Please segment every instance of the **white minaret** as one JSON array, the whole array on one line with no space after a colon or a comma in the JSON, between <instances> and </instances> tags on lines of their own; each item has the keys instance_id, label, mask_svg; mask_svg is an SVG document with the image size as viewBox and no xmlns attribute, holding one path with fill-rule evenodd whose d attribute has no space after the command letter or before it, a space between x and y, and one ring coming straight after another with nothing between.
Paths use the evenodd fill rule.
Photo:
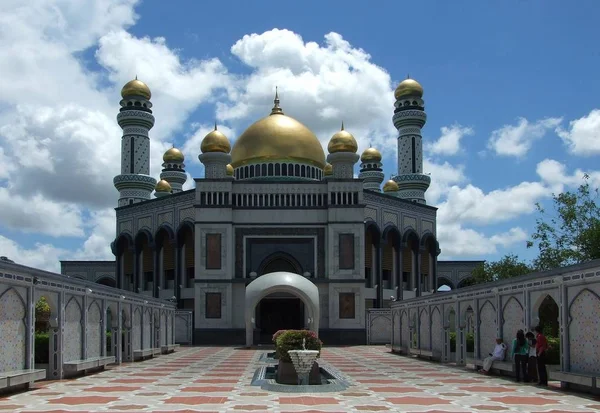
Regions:
<instances>
[{"instance_id":1,"label":"white minaret","mask_svg":"<svg viewBox=\"0 0 600 413\"><path fill-rule=\"evenodd\" d=\"M328 144L328 150L329 154L326 161L331 165L332 171L331 175L325 175L329 172L326 164L324 171L324 176L327 176L327 179L331 178L338 179L352 179L354 176L354 164L358 161L359 157L356 153L358 149L358 145L353 135L344 129L343 122L340 130L333 135Z\"/></svg>"},{"instance_id":2,"label":"white minaret","mask_svg":"<svg viewBox=\"0 0 600 413\"><path fill-rule=\"evenodd\" d=\"M363 188L374 191L381 192L381 184L384 179L384 174L382 168L382 155L377 149L370 147L363 152L361 156L361 167L359 175L359 179L363 179Z\"/></svg>"},{"instance_id":3,"label":"white minaret","mask_svg":"<svg viewBox=\"0 0 600 413\"><path fill-rule=\"evenodd\" d=\"M395 91L396 98L393 122L399 133L398 138L398 175L392 178L399 185L398 197L416 202L426 204L425 193L431 182L430 176L423 174L423 150L421 130L426 121L426 114L424 110L423 88L417 81L407 78L399 84Z\"/></svg>"},{"instance_id":4,"label":"white minaret","mask_svg":"<svg viewBox=\"0 0 600 413\"><path fill-rule=\"evenodd\" d=\"M217 130L217 126L215 122L214 130L207 134L201 142L201 153L198 157L200 161L204 164L205 170L205 179L222 179L231 178L232 169L230 164L231 160L231 146L228 139L224 134Z\"/></svg>"},{"instance_id":5,"label":"white minaret","mask_svg":"<svg viewBox=\"0 0 600 413\"><path fill-rule=\"evenodd\" d=\"M151 93L147 85L136 78L125 85L121 92L122 98L120 102L121 108L117 118L119 125L123 129L121 159L121 174L116 176L113 181L114 185L119 192L118 207L123 206L151 199L151 194L155 188L156 181L150 174L150 141L148 133L153 126L155 120L150 109L152 105L150 101Z\"/></svg>"},{"instance_id":6,"label":"white minaret","mask_svg":"<svg viewBox=\"0 0 600 413\"><path fill-rule=\"evenodd\" d=\"M179 149L172 147L165 152L163 156L163 163L162 165L163 169L160 175L161 180L167 181L170 185L172 193L177 193L182 191L182 187L187 179L187 175L185 172L184 155Z\"/></svg>"}]
</instances>

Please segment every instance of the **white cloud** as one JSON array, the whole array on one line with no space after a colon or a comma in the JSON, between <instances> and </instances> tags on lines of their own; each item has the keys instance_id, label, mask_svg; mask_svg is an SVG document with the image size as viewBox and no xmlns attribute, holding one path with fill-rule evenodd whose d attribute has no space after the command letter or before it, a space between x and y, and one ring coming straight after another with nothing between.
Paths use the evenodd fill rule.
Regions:
<instances>
[{"instance_id":1,"label":"white cloud","mask_svg":"<svg viewBox=\"0 0 600 413\"><path fill-rule=\"evenodd\" d=\"M568 174L566 165L551 159L545 159L536 165L536 172L544 183L550 188L553 193L557 194L563 192L565 189L570 190L580 185L584 184L585 180L583 177L587 175L591 186L596 188L600 187L600 171L584 171L578 168L572 174Z\"/></svg>"},{"instance_id":2,"label":"white cloud","mask_svg":"<svg viewBox=\"0 0 600 413\"><path fill-rule=\"evenodd\" d=\"M221 103L217 105L219 119L240 123L240 128L244 129L248 124L247 119L255 120L268 114L272 105L275 86L279 87L281 102L284 112L304 123L315 132L324 146L343 121L347 130L353 134L359 143L361 150L367 148L370 142L377 148L395 148L385 153L386 158L395 160L396 146L395 129L390 119L394 102L392 84L389 74L371 61L371 56L363 50L354 47L337 33L329 33L324 36L325 41L322 45L315 42L305 42L300 35L288 30L274 29L260 34L246 35L232 46L231 53L252 69L252 73L238 82L235 89L230 90L231 104Z\"/></svg>"},{"instance_id":3,"label":"white cloud","mask_svg":"<svg viewBox=\"0 0 600 413\"><path fill-rule=\"evenodd\" d=\"M572 154L584 156L592 156L600 153L600 109L593 109L588 115L570 122L568 131L559 127L556 132L568 147Z\"/></svg>"},{"instance_id":4,"label":"white cloud","mask_svg":"<svg viewBox=\"0 0 600 413\"><path fill-rule=\"evenodd\" d=\"M431 178L431 184L425 195L428 205L437 205L441 197L445 195L453 185L463 183L466 179L463 165L454 166L447 162L440 164L434 162L427 158L424 159L424 172L430 174Z\"/></svg>"},{"instance_id":5,"label":"white cloud","mask_svg":"<svg viewBox=\"0 0 600 413\"><path fill-rule=\"evenodd\" d=\"M466 228L458 223L449 223L447 224L438 225L438 239L440 243L441 253L439 259L450 259L460 257L471 257L494 254L498 252L498 247L506 248L527 240L527 233L521 227L515 227L506 232L496 234L490 237L481 232L470 228Z\"/></svg>"},{"instance_id":6,"label":"white cloud","mask_svg":"<svg viewBox=\"0 0 600 413\"><path fill-rule=\"evenodd\" d=\"M454 186L450 188L445 201L439 206L438 219L447 222L459 221L482 225L508 221L524 214L535 212L535 202L550 195L549 189L539 182L522 182L517 185L504 189L493 190L486 194L479 188L469 184L462 188Z\"/></svg>"},{"instance_id":7,"label":"white cloud","mask_svg":"<svg viewBox=\"0 0 600 413\"><path fill-rule=\"evenodd\" d=\"M533 142L541 138L550 130L554 129L562 122L562 118L546 118L532 123L524 118L519 118L517 125L505 125L499 129L493 131L488 142L488 148L493 150L497 155L507 156L522 157L531 149Z\"/></svg>"},{"instance_id":8,"label":"white cloud","mask_svg":"<svg viewBox=\"0 0 600 413\"><path fill-rule=\"evenodd\" d=\"M458 124L450 126L445 126L441 128L441 136L433 143L426 145L425 152L440 155L455 155L461 151L461 139L466 136L470 136L474 134L472 127L464 127Z\"/></svg>"},{"instance_id":9,"label":"white cloud","mask_svg":"<svg viewBox=\"0 0 600 413\"><path fill-rule=\"evenodd\" d=\"M0 218L1 226L26 233L35 233L44 234L56 237L67 236L83 236L84 232L80 208L73 204L49 200L38 194L26 198L17 193L15 189L0 188Z\"/></svg>"},{"instance_id":10,"label":"white cloud","mask_svg":"<svg viewBox=\"0 0 600 413\"><path fill-rule=\"evenodd\" d=\"M42 243L27 249L0 235L0 250L17 262L58 271L58 259L113 259L109 246L115 235L114 209L118 195L111 180L119 172L121 131L115 121L121 86L136 74L151 87L157 123L151 132L151 174L158 177L163 154L178 133L187 129L186 120L203 102L215 104L217 119L226 123L219 127L234 143L235 133L269 112L277 84L284 110L314 130L324 146L343 120L363 150L371 143L382 150L386 160L396 162L396 132L390 119L393 108L393 84L387 71L373 63L369 54L346 41L338 33L325 34L323 43L305 42L299 35L288 30L275 30L244 36L231 47L231 53L250 69L250 75L232 75L218 59L186 60L162 38L136 37L126 31L136 21L135 0L28 1L6 0L0 6L0 128L0 220L7 228L59 237L81 237L82 246L71 251ZM524 183L508 189L486 193L468 184L463 165L438 164L425 160L425 170L431 173L433 182L427 196L429 203L440 203L439 236L444 251L459 254L488 253L520 241L524 233L517 227L505 233L486 235L468 227L490 219L502 222L530 211L533 202L546 194L541 183ZM552 119L514 127L499 135L495 146L526 152L539 132L559 125ZM459 153L462 138L473 133L471 129L456 125L442 128L442 136L430 147L433 154L450 155ZM201 139L212 127L197 124L182 146L188 165L202 171L197 159ZM91 69L77 58L77 52L97 47L95 58L101 69ZM185 189L195 186L190 175ZM576 136L576 127L571 124L570 136ZM474 205L474 198L483 205Z\"/></svg>"},{"instance_id":11,"label":"white cloud","mask_svg":"<svg viewBox=\"0 0 600 413\"><path fill-rule=\"evenodd\" d=\"M59 261L68 251L64 249L58 248L50 244L35 243L34 248L29 249L23 248L12 240L0 235L0 250L2 255L12 260L16 263L32 267L60 273L60 265Z\"/></svg>"},{"instance_id":12,"label":"white cloud","mask_svg":"<svg viewBox=\"0 0 600 413\"><path fill-rule=\"evenodd\" d=\"M116 87L112 94L115 104L121 99L117 89L136 75L150 87L152 94L153 110L159 119L151 132L153 138L162 141L175 131L182 128L187 117L200 103L214 99L217 89L230 87L231 79L222 63L216 59L182 61L175 51L169 48L164 38L137 38L124 31L113 31L100 38L96 57L99 63L109 71L109 78ZM119 108L112 106L115 112Z\"/></svg>"}]
</instances>

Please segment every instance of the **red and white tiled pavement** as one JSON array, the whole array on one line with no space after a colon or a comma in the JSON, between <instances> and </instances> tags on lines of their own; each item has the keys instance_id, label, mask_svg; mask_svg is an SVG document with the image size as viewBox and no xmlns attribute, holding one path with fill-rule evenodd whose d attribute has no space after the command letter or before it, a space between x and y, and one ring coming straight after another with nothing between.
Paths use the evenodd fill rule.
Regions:
<instances>
[{"instance_id":1,"label":"red and white tiled pavement","mask_svg":"<svg viewBox=\"0 0 600 413\"><path fill-rule=\"evenodd\" d=\"M340 393L288 394L268 392L250 384L256 368L263 364L258 359L265 350L247 350L228 347L181 348L177 353L139 363L122 365L100 373L71 380L37 383L34 390L0 397L0 412L22 413L27 412L181 412L313 412L474 412L497 411L528 412L600 412L600 398L563 392L555 388L544 389L499 378L480 375L471 371L391 354L385 347L326 347L321 357L349 377L354 385Z\"/></svg>"}]
</instances>

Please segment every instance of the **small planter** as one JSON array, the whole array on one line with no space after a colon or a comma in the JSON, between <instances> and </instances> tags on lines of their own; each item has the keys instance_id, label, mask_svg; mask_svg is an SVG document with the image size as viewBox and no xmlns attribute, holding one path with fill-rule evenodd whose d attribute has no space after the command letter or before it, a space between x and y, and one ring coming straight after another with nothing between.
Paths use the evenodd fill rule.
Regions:
<instances>
[{"instance_id":1,"label":"small planter","mask_svg":"<svg viewBox=\"0 0 600 413\"><path fill-rule=\"evenodd\" d=\"M298 385L298 377L295 370L293 363L279 360L277 371L276 382L283 384ZM315 361L312 367L309 377L309 385L321 385L321 379L319 367L318 363Z\"/></svg>"}]
</instances>

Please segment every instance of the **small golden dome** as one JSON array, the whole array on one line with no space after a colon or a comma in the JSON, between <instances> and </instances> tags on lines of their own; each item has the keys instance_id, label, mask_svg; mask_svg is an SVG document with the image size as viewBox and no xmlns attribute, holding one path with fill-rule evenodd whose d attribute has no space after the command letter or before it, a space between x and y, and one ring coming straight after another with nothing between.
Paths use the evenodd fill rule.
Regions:
<instances>
[{"instance_id":1,"label":"small golden dome","mask_svg":"<svg viewBox=\"0 0 600 413\"><path fill-rule=\"evenodd\" d=\"M349 152L356 153L358 149L358 145L353 135L346 131L342 122L341 130L334 134L329 142L328 147L328 153Z\"/></svg>"},{"instance_id":2,"label":"small golden dome","mask_svg":"<svg viewBox=\"0 0 600 413\"><path fill-rule=\"evenodd\" d=\"M178 149L174 147L172 147L165 152L163 156L163 161L167 163L172 162L183 162L184 160L184 156L182 152Z\"/></svg>"},{"instance_id":3,"label":"small golden dome","mask_svg":"<svg viewBox=\"0 0 600 413\"><path fill-rule=\"evenodd\" d=\"M324 168L323 170L324 172L324 176L329 176L333 175L333 168L332 164L328 163L327 163Z\"/></svg>"},{"instance_id":4,"label":"small golden dome","mask_svg":"<svg viewBox=\"0 0 600 413\"><path fill-rule=\"evenodd\" d=\"M233 168L255 161L272 160L282 160L301 161L323 168L325 164L325 156L322 145L312 131L298 121L284 114L279 105L279 100L276 93L275 104L270 115L256 122L246 129L236 141L231 152Z\"/></svg>"},{"instance_id":5,"label":"small golden dome","mask_svg":"<svg viewBox=\"0 0 600 413\"><path fill-rule=\"evenodd\" d=\"M371 147L369 148L368 148L362 153L361 157L361 161L364 162L379 162L382 160L382 156L380 152L376 149Z\"/></svg>"},{"instance_id":6,"label":"small golden dome","mask_svg":"<svg viewBox=\"0 0 600 413\"><path fill-rule=\"evenodd\" d=\"M413 96L421 98L424 92L422 87L415 79L407 78L399 84L394 93L396 100L399 100L404 97L413 97Z\"/></svg>"},{"instance_id":7,"label":"small golden dome","mask_svg":"<svg viewBox=\"0 0 600 413\"><path fill-rule=\"evenodd\" d=\"M158 192L171 192L172 190L171 185L166 180L162 179L156 184L155 189L155 191Z\"/></svg>"},{"instance_id":8,"label":"small golden dome","mask_svg":"<svg viewBox=\"0 0 600 413\"><path fill-rule=\"evenodd\" d=\"M129 96L141 96L150 101L151 96L151 92L148 86L143 82L137 79L137 76L136 79L130 81L124 85L121 91L121 95L124 99Z\"/></svg>"},{"instance_id":9,"label":"small golden dome","mask_svg":"<svg viewBox=\"0 0 600 413\"><path fill-rule=\"evenodd\" d=\"M234 174L234 170L231 164L228 164L226 167L226 175L229 176L233 176Z\"/></svg>"},{"instance_id":10,"label":"small golden dome","mask_svg":"<svg viewBox=\"0 0 600 413\"><path fill-rule=\"evenodd\" d=\"M390 180L387 181L383 187L383 191L386 192L395 192L399 190L399 188L398 184L394 181L390 179Z\"/></svg>"},{"instance_id":11,"label":"small golden dome","mask_svg":"<svg viewBox=\"0 0 600 413\"><path fill-rule=\"evenodd\" d=\"M229 141L225 135L221 132L217 130L217 125L215 124L214 130L207 134L204 138L201 143L201 149L202 153L212 152L216 152L229 153L231 150L231 146Z\"/></svg>"}]
</instances>

